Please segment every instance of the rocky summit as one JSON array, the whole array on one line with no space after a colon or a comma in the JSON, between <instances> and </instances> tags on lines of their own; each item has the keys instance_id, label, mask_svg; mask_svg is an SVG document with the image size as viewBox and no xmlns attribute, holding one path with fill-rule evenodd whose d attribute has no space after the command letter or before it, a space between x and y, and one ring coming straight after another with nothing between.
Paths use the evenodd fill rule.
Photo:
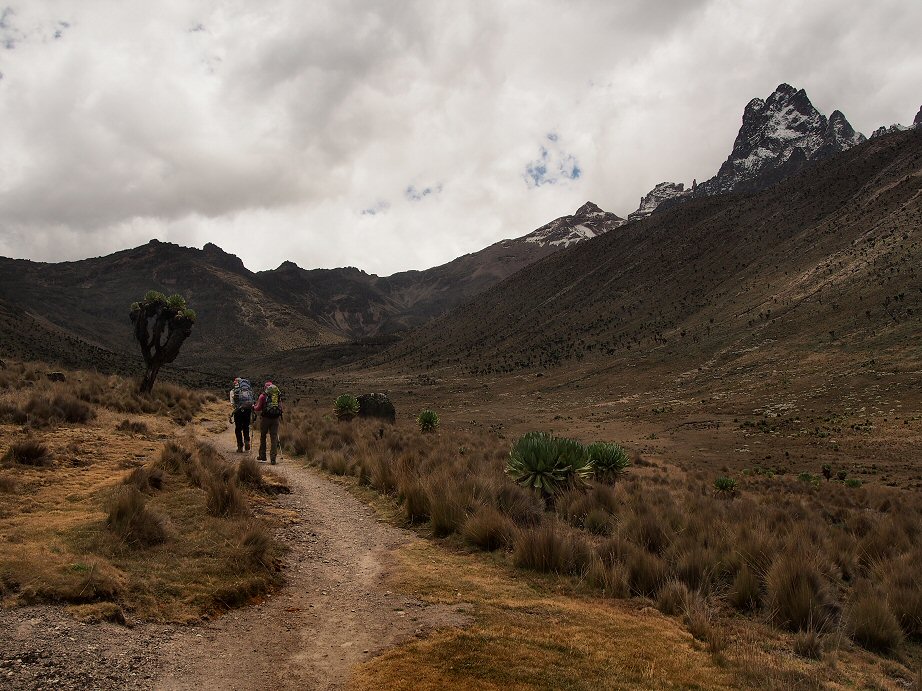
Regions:
<instances>
[{"instance_id":1,"label":"rocky summit","mask_svg":"<svg viewBox=\"0 0 922 691\"><path fill-rule=\"evenodd\" d=\"M592 202L587 202L573 214L561 217L539 228L523 238L524 242L537 244L542 247L549 246L566 247L577 242L604 234L624 224L626 220L613 213L604 211Z\"/></svg>"},{"instance_id":2,"label":"rocky summit","mask_svg":"<svg viewBox=\"0 0 922 691\"><path fill-rule=\"evenodd\" d=\"M799 171L807 163L822 159L851 148L867 139L864 135L855 131L841 111L835 110L828 119L814 107L803 89L797 89L785 83L778 86L768 99L754 98L745 107L740 128L730 154L714 177L689 189L678 183L660 183L642 199L640 208L628 217L633 221L649 215L663 204L683 197L702 196L738 191L756 191Z\"/></svg>"}]
</instances>

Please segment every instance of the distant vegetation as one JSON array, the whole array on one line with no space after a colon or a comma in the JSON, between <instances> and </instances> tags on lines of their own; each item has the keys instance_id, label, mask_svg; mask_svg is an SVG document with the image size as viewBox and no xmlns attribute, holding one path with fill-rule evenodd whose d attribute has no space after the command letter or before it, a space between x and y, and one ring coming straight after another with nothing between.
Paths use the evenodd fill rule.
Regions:
<instances>
[{"instance_id":1,"label":"distant vegetation","mask_svg":"<svg viewBox=\"0 0 922 691\"><path fill-rule=\"evenodd\" d=\"M687 628L716 655L732 644L727 627L734 612L790 632L793 651L808 657L823 656L841 634L872 651L893 651L907 638L922 636L922 585L915 572L922 559L922 499L887 488L828 483L780 473L713 477L702 471L674 475L653 463L643 462L636 473L626 471L628 456L617 444L588 445L542 433L529 433L510 446L492 435L443 428L439 437L401 426L385 428L359 419L344 426L316 413L295 410L283 440L287 448L335 474L347 474L395 500L407 522L478 549L496 551L520 568L572 577L610 597L647 597L666 613L682 616Z\"/></svg>"}]
</instances>

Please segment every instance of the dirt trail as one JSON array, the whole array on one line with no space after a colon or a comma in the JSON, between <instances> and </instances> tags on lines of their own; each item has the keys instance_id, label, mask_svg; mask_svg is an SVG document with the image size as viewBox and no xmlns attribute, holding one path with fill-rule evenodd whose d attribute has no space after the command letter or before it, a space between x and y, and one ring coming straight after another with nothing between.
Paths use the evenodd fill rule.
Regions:
<instances>
[{"instance_id":1,"label":"dirt trail","mask_svg":"<svg viewBox=\"0 0 922 691\"><path fill-rule=\"evenodd\" d=\"M289 548L285 566L286 586L260 605L233 611L209 624L182 631L162 646L163 672L155 688L168 689L218 688L227 689L341 689L355 665L404 640L442 626L463 625L467 620L462 608L429 605L387 590L383 582L388 552L416 538L409 533L378 522L371 509L354 498L346 490L296 462L284 458L272 469L288 481L292 494L279 496L276 503L292 515L277 535ZM235 460L233 434L229 431L211 440L229 459Z\"/></svg>"}]
</instances>

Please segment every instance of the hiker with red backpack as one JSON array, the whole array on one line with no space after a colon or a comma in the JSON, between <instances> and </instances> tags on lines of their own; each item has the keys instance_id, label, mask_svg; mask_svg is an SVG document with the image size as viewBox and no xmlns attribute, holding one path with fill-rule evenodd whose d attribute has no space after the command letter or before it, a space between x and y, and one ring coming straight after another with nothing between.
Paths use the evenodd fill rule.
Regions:
<instances>
[{"instance_id":1,"label":"hiker with red backpack","mask_svg":"<svg viewBox=\"0 0 922 691\"><path fill-rule=\"evenodd\" d=\"M237 377L230 392L230 401L233 407L232 417L235 427L235 434L238 453L250 450L250 428L254 403L254 399L251 386L248 379Z\"/></svg>"},{"instance_id":2,"label":"hiker with red backpack","mask_svg":"<svg viewBox=\"0 0 922 691\"><path fill-rule=\"evenodd\" d=\"M270 381L266 381L264 387L264 391L259 397L253 409L256 412L261 413L260 426L260 445L257 460L266 462L266 436L269 435L271 440L270 457L270 464L276 464L278 445L278 435L279 425L282 415L281 395L279 389Z\"/></svg>"}]
</instances>

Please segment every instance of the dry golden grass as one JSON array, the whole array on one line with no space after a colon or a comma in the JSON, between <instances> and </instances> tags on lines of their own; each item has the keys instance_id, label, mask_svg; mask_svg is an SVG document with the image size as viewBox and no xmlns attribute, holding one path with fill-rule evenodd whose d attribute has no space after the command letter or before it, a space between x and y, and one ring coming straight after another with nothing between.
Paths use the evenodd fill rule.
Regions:
<instances>
[{"instance_id":1,"label":"dry golden grass","mask_svg":"<svg viewBox=\"0 0 922 691\"><path fill-rule=\"evenodd\" d=\"M332 452L347 465L353 487L368 499L373 466L389 458L397 486L372 503L388 506L388 515L453 551L494 550L489 556L455 554L437 557L462 560L443 573L443 598L468 599L477 604L478 624L469 631L444 633L381 657L387 673L372 665L364 672L365 685L463 685L464 678L479 686L617 688L622 680L598 677L592 667L621 664L615 652L574 652L566 641L591 636L580 625L612 633L586 609L588 603L635 613L653 632L624 657L637 661L677 629L693 640L692 649L725 672L728 686L763 688L815 688L831 685L896 688L910 678L921 649L913 638L900 645L892 660L862 649L858 644L879 645L874 638L850 637L843 611L856 578L878 577L885 592L913 594L919 590L907 567L916 551L921 502L906 493L881 487L848 488L836 481L816 486L785 474L737 476L739 491L732 499L715 495L711 475L652 464L630 470L612 489L597 486L563 495L553 506L536 509L533 496L511 483L502 471L510 442L488 432L442 426L437 435L422 435L408 424L379 429L358 420L343 425L308 411L295 412L293 435L322 468ZM580 607L581 624L555 610L527 619L510 617L518 597L527 602L535 590L560 599L560 609ZM458 585L471 579L471 562L495 569L478 588L484 592L521 588L500 608ZM816 645L797 629L822 626L828 649L818 661L799 656ZM665 686L675 670L667 665L663 677L649 682L632 673L623 685ZM913 599L884 622L892 629L893 615L909 630L915 609ZM416 573L430 564L407 565L410 592L422 592ZM684 676L671 677L673 685L694 686L701 664ZM663 594L659 605L675 615L665 619L647 603ZM595 511L610 518L606 528L585 519ZM713 674L702 673L705 687L720 683ZM798 549L809 552L811 559L797 558Z\"/></svg>"},{"instance_id":2,"label":"dry golden grass","mask_svg":"<svg viewBox=\"0 0 922 691\"><path fill-rule=\"evenodd\" d=\"M157 468L166 441L178 439L198 463L200 448L189 436L177 438L176 407L191 411L183 401L199 401L199 395L186 392L165 392L177 405L160 405L165 398L151 403L157 413L126 413L121 403L114 410L94 404L94 416L84 423L57 423L32 431L14 424L0 424L0 457L28 438L40 440L52 458L50 465L36 466L15 463L2 470L3 500L0 504L0 600L5 606L33 602L58 602L84 606L80 616L117 620L122 616L175 621L194 620L204 612L238 604L265 592L280 580L273 564L281 548L258 531L269 499L266 493L251 492L247 499L257 510L258 520L238 516L233 503L221 505L231 517L210 516L206 492L181 469ZM37 385L44 380L27 367L16 370L18 379L5 370L0 395L15 401L17 387L30 380ZM86 384L81 373L68 373L68 381L53 386L78 388ZM226 462L235 492L236 467ZM123 385L112 378L100 378L118 389ZM209 457L205 465L217 463L214 453L202 452ZM112 607L125 614L113 615ZM87 380L99 383L95 374Z\"/></svg>"},{"instance_id":3,"label":"dry golden grass","mask_svg":"<svg viewBox=\"0 0 922 691\"><path fill-rule=\"evenodd\" d=\"M628 689L641 687L706 688L735 688L732 676L714 664L709 654L676 622L627 603L556 593L554 579L524 579L484 558L453 554L419 541L396 555L397 562L390 579L394 587L417 595L428 602L471 603L476 618L472 627L439 632L424 640L415 641L390 651L361 667L352 681L355 689L432 689L455 688L502 689Z\"/></svg>"}]
</instances>

